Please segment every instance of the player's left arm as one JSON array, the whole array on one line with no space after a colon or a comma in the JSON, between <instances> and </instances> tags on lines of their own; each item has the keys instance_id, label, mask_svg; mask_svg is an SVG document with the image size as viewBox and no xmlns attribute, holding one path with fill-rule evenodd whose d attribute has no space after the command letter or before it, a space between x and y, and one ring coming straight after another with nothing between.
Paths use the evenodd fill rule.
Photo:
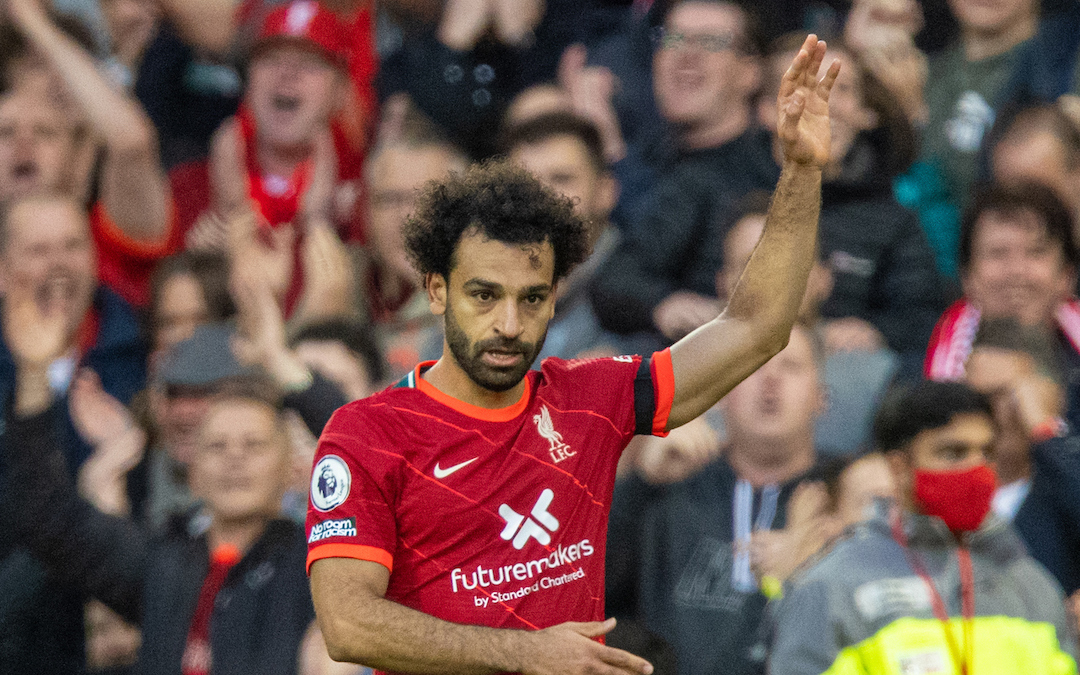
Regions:
<instances>
[{"instance_id":1,"label":"player's left arm","mask_svg":"<svg viewBox=\"0 0 1080 675\"><path fill-rule=\"evenodd\" d=\"M69 94L86 117L93 132L106 146L100 186L103 204L109 217L126 236L139 242L158 243L165 238L171 217L167 181L160 164L156 133L150 119L133 97L114 87L100 71L93 57L62 32L47 15L41 3L34 0L14 0L9 3L9 13L14 23L62 81Z\"/></svg>"},{"instance_id":2,"label":"player's left arm","mask_svg":"<svg viewBox=\"0 0 1080 675\"><path fill-rule=\"evenodd\" d=\"M786 345L806 288L808 275L816 254L822 166L829 160L830 136L828 98L840 67L835 61L820 80L818 75L827 45L810 34L784 76L778 98L778 134L783 144L784 158L782 174L772 200L763 234L742 275L725 310L715 319L685 337L670 348L675 390L667 427L673 429L699 416Z\"/></svg>"}]
</instances>

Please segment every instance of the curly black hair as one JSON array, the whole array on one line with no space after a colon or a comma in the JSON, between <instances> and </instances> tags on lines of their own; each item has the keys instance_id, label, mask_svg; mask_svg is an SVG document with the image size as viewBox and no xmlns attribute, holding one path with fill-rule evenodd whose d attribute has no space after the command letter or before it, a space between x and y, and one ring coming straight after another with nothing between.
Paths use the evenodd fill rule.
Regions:
<instances>
[{"instance_id":1,"label":"curly black hair","mask_svg":"<svg viewBox=\"0 0 1080 675\"><path fill-rule=\"evenodd\" d=\"M456 263L454 256L461 236L475 232L487 238L509 244L523 245L550 242L554 250L554 280L559 280L590 254L585 225L575 213L570 199L559 195L543 185L525 169L500 159L473 165L461 174L453 173L443 182L428 184L418 201L415 213L405 225L404 236L407 250L415 266L425 278L429 273L440 274L447 278Z\"/></svg>"}]
</instances>

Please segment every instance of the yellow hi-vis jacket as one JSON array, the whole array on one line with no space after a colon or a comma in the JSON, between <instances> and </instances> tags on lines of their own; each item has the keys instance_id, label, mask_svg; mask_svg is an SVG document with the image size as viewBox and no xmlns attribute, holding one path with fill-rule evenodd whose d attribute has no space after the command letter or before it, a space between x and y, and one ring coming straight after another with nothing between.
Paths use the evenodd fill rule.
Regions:
<instances>
[{"instance_id":1,"label":"yellow hi-vis jacket","mask_svg":"<svg viewBox=\"0 0 1080 675\"><path fill-rule=\"evenodd\" d=\"M974 613L969 631L963 629L957 541L939 519L906 513L903 524L909 545L933 581L950 617L947 625L954 637L952 649L943 622L934 615L931 592L892 535L886 513L881 507L875 518L861 525L812 566L793 580L774 609L775 625L769 664L769 675L962 675L955 652L972 655L966 675L1076 675L1076 638L1067 622L1062 592L1050 575L1028 556L1011 526L992 515L965 542L971 553L974 581ZM973 638L969 653L965 634Z\"/></svg>"}]
</instances>

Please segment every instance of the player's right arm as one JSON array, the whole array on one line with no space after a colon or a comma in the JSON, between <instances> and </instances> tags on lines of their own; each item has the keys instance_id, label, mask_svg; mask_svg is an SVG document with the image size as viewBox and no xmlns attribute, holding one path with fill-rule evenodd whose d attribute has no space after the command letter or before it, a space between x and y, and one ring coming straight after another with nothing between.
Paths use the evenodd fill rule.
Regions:
<instances>
[{"instance_id":1,"label":"player's right arm","mask_svg":"<svg viewBox=\"0 0 1080 675\"><path fill-rule=\"evenodd\" d=\"M518 672L530 675L561 675L586 674L609 675L650 674L653 668L647 661L629 653L600 644L593 639L610 631L615 621L584 623L564 623L539 631L500 629L451 623L409 608L385 598L390 572L380 563L348 558L324 558L315 561L311 568L311 588L316 611L329 654L334 660L358 663L381 670L429 675L483 675L500 672Z\"/></svg>"}]
</instances>

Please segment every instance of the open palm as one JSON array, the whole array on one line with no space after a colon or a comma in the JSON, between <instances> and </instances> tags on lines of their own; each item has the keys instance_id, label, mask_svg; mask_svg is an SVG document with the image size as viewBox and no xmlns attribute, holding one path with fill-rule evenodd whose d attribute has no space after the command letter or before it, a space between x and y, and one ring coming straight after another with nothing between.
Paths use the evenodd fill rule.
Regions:
<instances>
[{"instance_id":1,"label":"open palm","mask_svg":"<svg viewBox=\"0 0 1080 675\"><path fill-rule=\"evenodd\" d=\"M828 100L833 85L839 72L839 62L832 63L823 77L819 79L818 75L826 50L826 43L809 34L782 80L777 102L778 108L778 134L783 146L785 159L800 164L821 168L829 161L830 133Z\"/></svg>"}]
</instances>

